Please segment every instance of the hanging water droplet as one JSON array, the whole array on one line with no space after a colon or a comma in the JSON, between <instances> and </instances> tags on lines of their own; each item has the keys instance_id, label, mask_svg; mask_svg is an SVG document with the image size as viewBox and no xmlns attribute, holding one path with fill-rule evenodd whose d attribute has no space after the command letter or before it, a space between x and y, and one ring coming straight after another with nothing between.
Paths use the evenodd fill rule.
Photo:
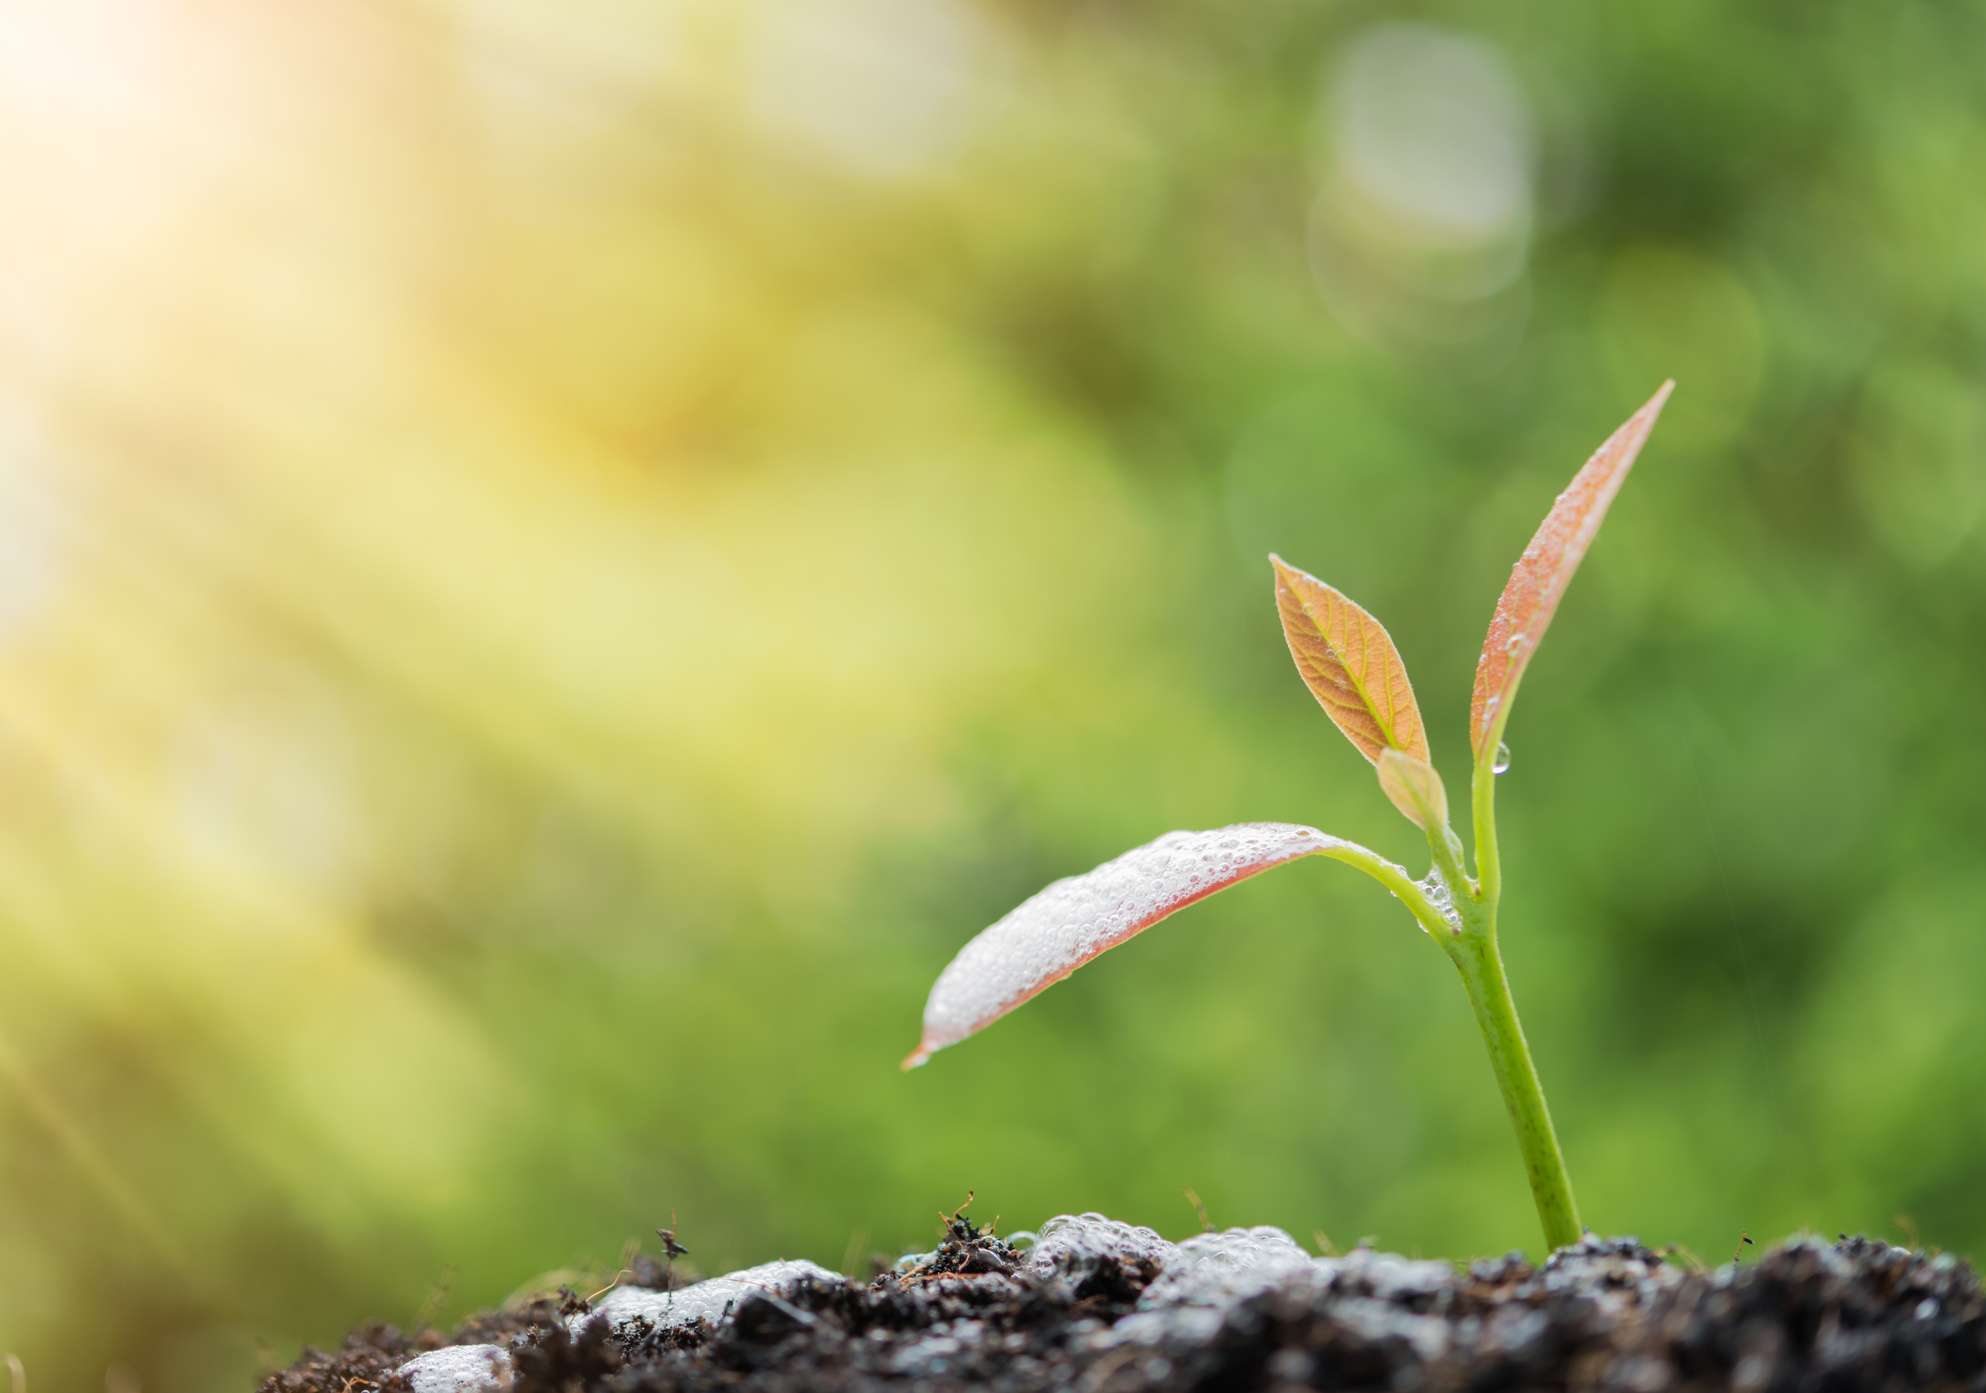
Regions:
<instances>
[{"instance_id":1,"label":"hanging water droplet","mask_svg":"<svg viewBox=\"0 0 1986 1393\"><path fill-rule=\"evenodd\" d=\"M1499 741L1492 759L1491 768L1493 774L1500 775L1508 770L1511 758L1509 748L1506 742Z\"/></svg>"}]
</instances>

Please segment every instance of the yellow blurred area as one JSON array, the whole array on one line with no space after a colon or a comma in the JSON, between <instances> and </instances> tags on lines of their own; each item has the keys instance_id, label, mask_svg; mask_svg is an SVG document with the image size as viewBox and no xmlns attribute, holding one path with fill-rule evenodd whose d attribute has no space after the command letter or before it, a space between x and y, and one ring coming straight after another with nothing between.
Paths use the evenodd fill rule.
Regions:
<instances>
[{"instance_id":1,"label":"yellow blurred area","mask_svg":"<svg viewBox=\"0 0 1986 1393\"><path fill-rule=\"evenodd\" d=\"M8 6L0 21L0 426L0 645L0 927L8 1066L78 1167L181 1269L233 1222L227 1171L179 1164L80 1084L49 1081L93 1030L126 1036L160 1104L152 1128L196 1118L312 1223L334 1232L368 1209L414 1210L460 1198L465 1167L511 1105L479 1022L379 945L366 920L380 901L430 896L487 820L491 780L520 779L800 907L832 898L860 848L947 807L933 744L964 717L1029 684L1060 647L1104 625L1094 580L1150 546L1085 434L1004 390L942 308L895 292L890 237L833 204L836 179L928 184L990 100L993 32L958 5L263 5L67 0ZM0 1337L30 1336L34 1309L85 1299L59 1261L9 1252L19 1300Z\"/></svg>"}]
</instances>

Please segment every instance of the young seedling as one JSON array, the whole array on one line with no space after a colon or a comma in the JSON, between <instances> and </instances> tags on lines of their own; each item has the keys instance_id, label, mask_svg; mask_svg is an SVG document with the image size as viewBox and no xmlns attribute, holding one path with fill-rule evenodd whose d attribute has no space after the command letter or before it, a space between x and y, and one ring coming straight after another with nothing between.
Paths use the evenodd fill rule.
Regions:
<instances>
[{"instance_id":1,"label":"young seedling","mask_svg":"<svg viewBox=\"0 0 1986 1393\"><path fill-rule=\"evenodd\" d=\"M1422 880L1364 847L1305 826L1280 823L1243 824L1202 832L1173 831L1086 874L1055 882L973 939L942 973L928 998L919 1048L903 1062L906 1070L989 1024L1093 958L1187 905L1274 866L1313 854L1363 869L1398 898L1459 969L1512 1120L1547 1242L1553 1249L1578 1241L1581 1229L1566 1169L1508 987L1497 941L1501 881L1495 821L1495 778L1508 764L1503 737L1519 683L1569 583L1674 385L1670 381L1603 444L1560 496L1518 561L1496 606L1477 669L1470 717L1475 868L1469 875L1404 664L1386 631L1374 618L1335 589L1271 556L1282 626L1298 671L1329 717L1374 766L1383 792L1426 836L1434 865Z\"/></svg>"}]
</instances>

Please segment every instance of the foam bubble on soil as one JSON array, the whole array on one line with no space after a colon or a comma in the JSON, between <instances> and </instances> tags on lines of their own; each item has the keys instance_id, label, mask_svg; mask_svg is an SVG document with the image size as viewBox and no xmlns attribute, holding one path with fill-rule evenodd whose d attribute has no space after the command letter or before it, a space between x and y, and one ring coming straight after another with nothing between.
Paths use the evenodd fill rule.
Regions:
<instances>
[{"instance_id":1,"label":"foam bubble on soil","mask_svg":"<svg viewBox=\"0 0 1986 1393\"><path fill-rule=\"evenodd\" d=\"M605 1316L616 1333L644 1321L658 1332L701 1322L722 1323L745 1296L757 1291L783 1297L804 1281L842 1282L843 1278L808 1260L783 1260L748 1268L673 1291L631 1287L616 1288L587 1311L569 1317L566 1327L574 1337L596 1316ZM481 1344L449 1347L424 1354L402 1364L396 1372L408 1380L414 1393L491 1393L509 1387L514 1373L511 1353L501 1346Z\"/></svg>"},{"instance_id":2,"label":"foam bubble on soil","mask_svg":"<svg viewBox=\"0 0 1986 1393\"><path fill-rule=\"evenodd\" d=\"M1227 1308L1298 1274L1331 1279L1350 1261L1382 1283L1392 1280L1393 1265L1415 1269L1414 1276L1425 1281L1440 1272L1452 1282L1453 1272L1441 1263L1408 1264L1404 1259L1380 1259L1362 1251L1352 1259L1315 1258L1285 1231L1270 1225L1203 1233L1174 1244L1152 1230L1092 1213L1058 1216L1042 1226L1028 1260L1039 1277L1081 1277L1106 1262L1121 1263L1151 1275L1137 1304L1142 1312L1189 1306Z\"/></svg>"},{"instance_id":3,"label":"foam bubble on soil","mask_svg":"<svg viewBox=\"0 0 1986 1393\"><path fill-rule=\"evenodd\" d=\"M597 1315L604 1315L617 1333L641 1319L661 1331L707 1321L714 1325L722 1322L745 1296L755 1291L783 1297L806 1280L840 1284L845 1278L805 1259L774 1261L671 1291L632 1287L619 1287L593 1305L593 1311L570 1316L567 1327L574 1336Z\"/></svg>"},{"instance_id":4,"label":"foam bubble on soil","mask_svg":"<svg viewBox=\"0 0 1986 1393\"><path fill-rule=\"evenodd\" d=\"M415 1393L486 1393L509 1388L513 1377L512 1356L506 1348L490 1344L473 1344L441 1348L421 1355L401 1365L397 1371Z\"/></svg>"},{"instance_id":5,"label":"foam bubble on soil","mask_svg":"<svg viewBox=\"0 0 1986 1393\"><path fill-rule=\"evenodd\" d=\"M1149 1228L1136 1226L1092 1212L1079 1215L1062 1215L1051 1219L1039 1229L1028 1259L1033 1270L1040 1277L1082 1276L1106 1260L1157 1271L1177 1259L1179 1248Z\"/></svg>"},{"instance_id":6,"label":"foam bubble on soil","mask_svg":"<svg viewBox=\"0 0 1986 1393\"><path fill-rule=\"evenodd\" d=\"M1147 1287L1139 1303L1145 1310L1182 1305L1225 1307L1253 1296L1293 1274L1335 1271L1334 1260L1314 1258L1283 1230L1268 1225L1199 1234L1182 1241L1158 1278Z\"/></svg>"}]
</instances>

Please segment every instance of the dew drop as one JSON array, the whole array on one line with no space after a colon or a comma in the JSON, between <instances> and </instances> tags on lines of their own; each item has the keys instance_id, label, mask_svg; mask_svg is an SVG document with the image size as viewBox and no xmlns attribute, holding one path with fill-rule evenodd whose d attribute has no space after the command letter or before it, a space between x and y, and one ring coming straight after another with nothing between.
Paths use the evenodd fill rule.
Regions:
<instances>
[{"instance_id":1,"label":"dew drop","mask_svg":"<svg viewBox=\"0 0 1986 1393\"><path fill-rule=\"evenodd\" d=\"M1454 903L1452 892L1438 868L1431 868L1427 876L1417 882L1432 906L1454 933L1462 930L1462 921Z\"/></svg>"},{"instance_id":2,"label":"dew drop","mask_svg":"<svg viewBox=\"0 0 1986 1393\"><path fill-rule=\"evenodd\" d=\"M1506 742L1499 741L1491 762L1491 770L1493 774L1499 775L1507 771L1510 766L1510 751Z\"/></svg>"}]
</instances>

